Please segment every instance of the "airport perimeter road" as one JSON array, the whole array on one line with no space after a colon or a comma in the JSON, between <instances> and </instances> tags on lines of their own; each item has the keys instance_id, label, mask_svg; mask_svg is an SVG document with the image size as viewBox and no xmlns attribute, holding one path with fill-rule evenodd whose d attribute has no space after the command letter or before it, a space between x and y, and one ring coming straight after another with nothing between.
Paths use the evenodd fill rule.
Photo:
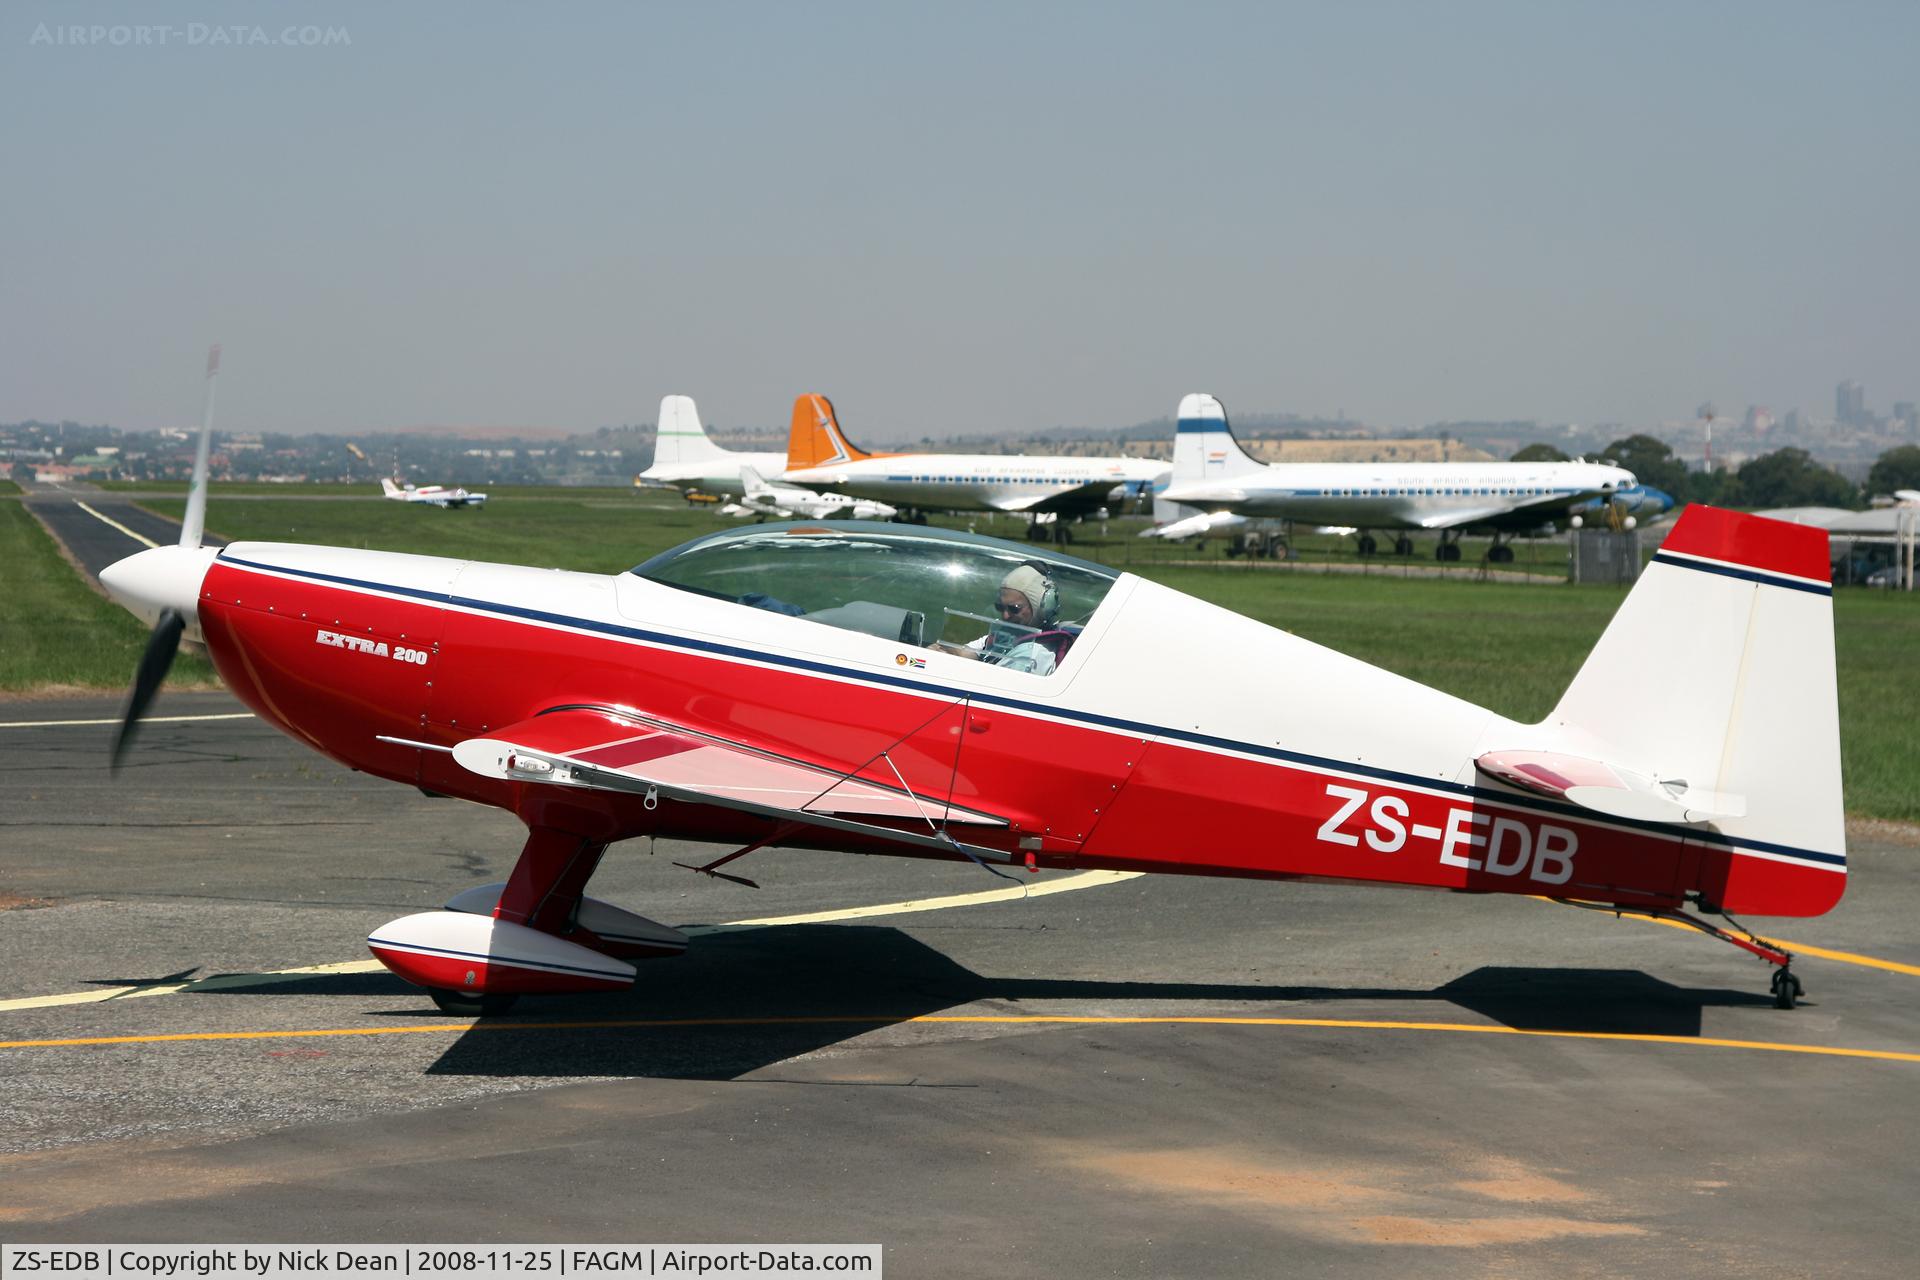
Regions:
<instances>
[{"instance_id":1,"label":"airport perimeter road","mask_svg":"<svg viewBox=\"0 0 1920 1280\"><path fill-rule=\"evenodd\" d=\"M1760 962L1685 931L1523 900L1213 880L1050 873L1025 897L971 866L774 851L735 864L761 891L704 879L671 864L708 851L633 843L612 850L594 893L699 933L688 956L646 967L636 991L615 997L529 999L507 1020L452 1020L370 962L360 940L378 924L507 873L518 846L511 818L348 773L250 719L225 695L164 695L117 780L104 763L117 698L0 702L0 1090L0 1215L7 1241L880 1241L890 1276L1909 1275L1920 1244L1920 942L1920 845L1906 828L1856 832L1851 894L1827 919L1767 922L1800 951L1808 1004L1775 1011Z\"/></svg>"}]
</instances>

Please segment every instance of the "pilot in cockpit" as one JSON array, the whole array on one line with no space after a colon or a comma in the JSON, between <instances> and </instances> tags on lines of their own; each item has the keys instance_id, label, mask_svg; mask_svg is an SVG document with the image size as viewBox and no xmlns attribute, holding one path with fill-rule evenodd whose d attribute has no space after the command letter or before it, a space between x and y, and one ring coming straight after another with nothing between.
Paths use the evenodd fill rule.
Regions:
<instances>
[{"instance_id":1,"label":"pilot in cockpit","mask_svg":"<svg viewBox=\"0 0 1920 1280\"><path fill-rule=\"evenodd\" d=\"M1018 565L1004 577L993 606L998 619L990 626L987 635L967 646L937 643L933 647L950 654L977 659L1010 670L1046 675L1057 667L1056 647L1048 641L1062 634L1054 630L1058 624L1059 596L1057 586L1038 563L1029 561Z\"/></svg>"}]
</instances>

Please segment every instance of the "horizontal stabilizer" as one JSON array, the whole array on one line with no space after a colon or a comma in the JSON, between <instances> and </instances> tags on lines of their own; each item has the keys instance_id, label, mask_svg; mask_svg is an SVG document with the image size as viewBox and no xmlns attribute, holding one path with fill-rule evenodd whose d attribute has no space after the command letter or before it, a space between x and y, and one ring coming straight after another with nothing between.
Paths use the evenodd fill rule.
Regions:
<instances>
[{"instance_id":1,"label":"horizontal stabilizer","mask_svg":"<svg viewBox=\"0 0 1920 1280\"><path fill-rule=\"evenodd\" d=\"M1693 788L1684 780L1658 778L1586 758L1544 751L1496 751L1479 756L1475 763L1481 773L1512 786L1562 800L1588 810L1622 818L1692 825L1743 817L1746 813L1745 798Z\"/></svg>"}]
</instances>

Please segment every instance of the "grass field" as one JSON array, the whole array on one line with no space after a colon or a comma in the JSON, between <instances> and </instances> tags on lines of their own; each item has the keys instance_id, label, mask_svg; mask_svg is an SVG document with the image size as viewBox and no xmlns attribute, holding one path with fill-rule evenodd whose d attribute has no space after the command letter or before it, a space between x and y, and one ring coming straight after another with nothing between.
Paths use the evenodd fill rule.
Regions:
<instances>
[{"instance_id":1,"label":"grass field","mask_svg":"<svg viewBox=\"0 0 1920 1280\"><path fill-rule=\"evenodd\" d=\"M1625 589L1475 581L1471 575L1406 579L1394 573L1334 574L1253 568L1210 549L1205 568L1170 563L1172 557L1138 554L1130 522L1103 537L1082 536L1072 549L1085 557L1104 560L1527 722L1547 714L1622 600ZM589 492L536 502L504 504L481 512L441 512L381 504L211 500L208 527L228 538L301 541L418 552L600 572L616 572L690 538L736 524L657 492L605 497ZM1859 814L1920 821L1920 770L1913 762L1914 725L1920 722L1920 668L1913 655L1920 638L1920 599L1843 589L1835 598L1843 745L1850 808ZM1019 536L1016 521L975 521L980 532ZM183 503L162 501L150 505L177 518Z\"/></svg>"},{"instance_id":2,"label":"grass field","mask_svg":"<svg viewBox=\"0 0 1920 1280\"><path fill-rule=\"evenodd\" d=\"M0 496L17 495L21 493L19 485L10 479L0 478Z\"/></svg>"},{"instance_id":3,"label":"grass field","mask_svg":"<svg viewBox=\"0 0 1920 1280\"><path fill-rule=\"evenodd\" d=\"M140 622L90 589L60 554L54 542L21 503L0 503L0 636L0 691L28 691L49 686L127 687L147 640L147 630ZM215 676L206 658L180 653L169 679L174 684L214 683Z\"/></svg>"}]
</instances>

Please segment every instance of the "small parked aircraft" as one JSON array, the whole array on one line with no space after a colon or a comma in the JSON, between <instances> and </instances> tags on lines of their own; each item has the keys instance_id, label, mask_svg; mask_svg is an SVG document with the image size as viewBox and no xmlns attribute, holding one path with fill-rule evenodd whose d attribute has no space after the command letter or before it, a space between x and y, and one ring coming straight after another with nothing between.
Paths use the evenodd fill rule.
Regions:
<instances>
[{"instance_id":1,"label":"small parked aircraft","mask_svg":"<svg viewBox=\"0 0 1920 1280\"><path fill-rule=\"evenodd\" d=\"M1208 513L1219 512L1358 530L1360 555L1373 555L1377 545L1369 530L1438 531L1437 559L1458 560L1460 533L1487 531L1495 538L1487 559L1498 564L1514 557L1501 535L1532 530L1567 517L1571 508L1595 498L1606 499L1637 484L1631 471L1599 463L1378 463L1264 464L1246 454L1233 436L1221 401L1208 394L1189 394L1179 404L1171 482L1159 498ZM1401 531L1394 542L1395 554L1410 555L1413 540Z\"/></svg>"},{"instance_id":2,"label":"small parked aircraft","mask_svg":"<svg viewBox=\"0 0 1920 1280\"><path fill-rule=\"evenodd\" d=\"M1801 990L1785 949L1689 912L1818 916L1842 897L1846 868L1827 541L1822 531L1696 505L1685 512L1548 718L1524 724L1145 579L1065 555L958 532L895 524L798 522L721 530L610 576L348 548L266 543L201 548L205 444L179 546L142 550L101 574L112 597L154 626L114 749L118 760L184 634L203 641L221 677L262 719L352 769L516 813L528 835L511 877L377 928L367 942L376 957L451 1013L497 1013L520 993L626 989L639 959L680 953L686 935L584 893L608 846L641 835L728 842L733 850L693 870L714 874L755 850L782 845L972 861L989 870L1084 867L1533 895L1687 924L1772 962L1775 1002L1790 1007Z\"/></svg>"},{"instance_id":3,"label":"small parked aircraft","mask_svg":"<svg viewBox=\"0 0 1920 1280\"><path fill-rule=\"evenodd\" d=\"M483 492L472 492L460 487L450 489L436 485L418 487L410 483L403 486L391 478L382 478L384 496L390 500L430 505L443 509L452 509L486 504L487 494Z\"/></svg>"},{"instance_id":4,"label":"small parked aircraft","mask_svg":"<svg viewBox=\"0 0 1920 1280\"><path fill-rule=\"evenodd\" d=\"M738 513L783 518L889 520L897 515L896 509L885 503L833 493L818 493L811 490L769 484L754 467L742 466L741 481L744 491L739 503L729 505L738 508Z\"/></svg>"}]
</instances>

